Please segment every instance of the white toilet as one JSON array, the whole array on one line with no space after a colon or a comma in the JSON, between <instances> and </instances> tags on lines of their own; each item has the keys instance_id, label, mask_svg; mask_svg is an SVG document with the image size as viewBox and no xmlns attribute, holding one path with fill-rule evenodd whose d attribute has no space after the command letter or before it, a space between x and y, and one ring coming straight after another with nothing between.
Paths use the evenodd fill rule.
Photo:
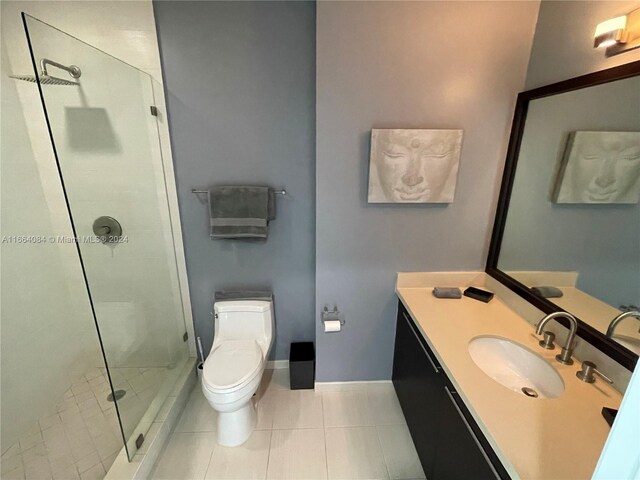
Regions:
<instances>
[{"instance_id":1,"label":"white toilet","mask_svg":"<svg viewBox=\"0 0 640 480\"><path fill-rule=\"evenodd\" d=\"M214 305L215 322L213 347L204 364L202 379L202 390L210 405L218 412L217 429L217 439L219 444L225 446L236 446L246 442L255 427L256 415L252 399L259 386L273 341L274 321L273 306L272 301L252 300L217 301Z\"/></svg>"}]
</instances>

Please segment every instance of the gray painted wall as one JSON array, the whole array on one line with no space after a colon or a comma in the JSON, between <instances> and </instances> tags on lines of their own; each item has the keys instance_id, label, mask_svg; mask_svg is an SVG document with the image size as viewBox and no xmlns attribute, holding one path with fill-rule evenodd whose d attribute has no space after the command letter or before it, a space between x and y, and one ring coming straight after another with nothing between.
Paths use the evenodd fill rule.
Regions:
<instances>
[{"instance_id":1,"label":"gray painted wall","mask_svg":"<svg viewBox=\"0 0 640 480\"><path fill-rule=\"evenodd\" d=\"M212 299L214 290L234 288L265 288L274 291L277 339L271 358L288 359L289 342L314 340L314 259L315 239L314 198L315 4L310 2L178 2L156 1L154 5L163 67L185 248L196 334L201 336L207 354L213 338ZM216 184L262 184L287 188L287 198L277 197L277 219L272 223L267 243L249 243L237 241L213 241L208 238L208 209L191 192L191 187L205 187Z\"/></svg>"},{"instance_id":2,"label":"gray painted wall","mask_svg":"<svg viewBox=\"0 0 640 480\"><path fill-rule=\"evenodd\" d=\"M607 131L640 131L640 76L615 82L535 100L530 103L499 261L499 269L508 270L579 271L578 287L590 294L614 306L636 304L640 299L640 250L637 243L640 238L640 205L559 205L551 201L550 194L555 181L557 164L562 156L569 132L578 130Z\"/></svg>"},{"instance_id":3,"label":"gray painted wall","mask_svg":"<svg viewBox=\"0 0 640 480\"><path fill-rule=\"evenodd\" d=\"M574 1L542 0L527 74L526 87L529 89L592 72L631 62L640 59L640 50L632 51L606 59L603 49L593 49L593 37L597 24L608 19L625 14L640 7L640 0L612 1Z\"/></svg>"},{"instance_id":4,"label":"gray painted wall","mask_svg":"<svg viewBox=\"0 0 640 480\"><path fill-rule=\"evenodd\" d=\"M316 256L316 313L326 304L337 304L344 313L346 323L341 333L324 334L317 323L317 379L321 381L387 379L391 376L396 304L394 282L397 271L434 271L483 269L516 95L522 89L537 15L538 2L320 2L317 9ZM370 128L464 128L464 140L455 202L449 205L370 205L366 202Z\"/></svg>"}]
</instances>

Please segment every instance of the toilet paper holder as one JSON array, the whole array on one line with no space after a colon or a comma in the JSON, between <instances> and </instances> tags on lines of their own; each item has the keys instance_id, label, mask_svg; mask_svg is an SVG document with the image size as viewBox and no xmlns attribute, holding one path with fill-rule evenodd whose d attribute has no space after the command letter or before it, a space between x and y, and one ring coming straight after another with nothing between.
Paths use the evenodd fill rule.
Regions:
<instances>
[{"instance_id":1,"label":"toilet paper holder","mask_svg":"<svg viewBox=\"0 0 640 480\"><path fill-rule=\"evenodd\" d=\"M341 326L345 324L344 318L336 305L334 305L333 309L329 311L329 307L325 305L321 313L321 320L323 323L329 321L339 321Z\"/></svg>"}]
</instances>

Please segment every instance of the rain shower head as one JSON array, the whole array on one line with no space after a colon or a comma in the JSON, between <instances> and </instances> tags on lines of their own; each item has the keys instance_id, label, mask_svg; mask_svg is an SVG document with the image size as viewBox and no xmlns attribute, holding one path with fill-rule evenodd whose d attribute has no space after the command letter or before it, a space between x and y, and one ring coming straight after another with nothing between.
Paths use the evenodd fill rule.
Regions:
<instances>
[{"instance_id":1,"label":"rain shower head","mask_svg":"<svg viewBox=\"0 0 640 480\"><path fill-rule=\"evenodd\" d=\"M12 78L29 82L36 83L39 79L41 84L48 85L79 85L79 83L72 80L67 80L49 75L47 71L47 65L51 65L68 72L70 76L74 79L80 78L81 74L80 68L75 65L66 66L54 61L44 58L40 62L41 73L37 78L33 75L10 75L10 78Z\"/></svg>"},{"instance_id":2,"label":"rain shower head","mask_svg":"<svg viewBox=\"0 0 640 480\"><path fill-rule=\"evenodd\" d=\"M79 85L79 83L73 81L47 75L41 75L39 78L41 84L46 85L66 85L70 86L75 85ZM10 75L10 78L35 83L37 83L37 78L33 75Z\"/></svg>"}]
</instances>

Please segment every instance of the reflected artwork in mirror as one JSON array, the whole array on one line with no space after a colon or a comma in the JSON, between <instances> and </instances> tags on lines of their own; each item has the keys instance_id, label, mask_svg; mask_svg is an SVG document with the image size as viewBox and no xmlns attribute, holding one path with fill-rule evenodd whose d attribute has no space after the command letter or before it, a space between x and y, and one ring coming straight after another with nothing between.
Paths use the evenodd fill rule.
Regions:
<instances>
[{"instance_id":1,"label":"reflected artwork in mirror","mask_svg":"<svg viewBox=\"0 0 640 480\"><path fill-rule=\"evenodd\" d=\"M619 203L637 203L640 196L640 132L616 132L612 131L592 132L579 131L569 133L567 144L563 158L559 166L554 199L555 203L592 203L596 204Z\"/></svg>"},{"instance_id":2,"label":"reflected artwork in mirror","mask_svg":"<svg viewBox=\"0 0 640 480\"><path fill-rule=\"evenodd\" d=\"M640 352L640 289L640 113L640 61L521 93L518 98L486 271L546 313L563 310L571 313L580 319L578 335L629 369L634 368Z\"/></svg>"}]
</instances>

